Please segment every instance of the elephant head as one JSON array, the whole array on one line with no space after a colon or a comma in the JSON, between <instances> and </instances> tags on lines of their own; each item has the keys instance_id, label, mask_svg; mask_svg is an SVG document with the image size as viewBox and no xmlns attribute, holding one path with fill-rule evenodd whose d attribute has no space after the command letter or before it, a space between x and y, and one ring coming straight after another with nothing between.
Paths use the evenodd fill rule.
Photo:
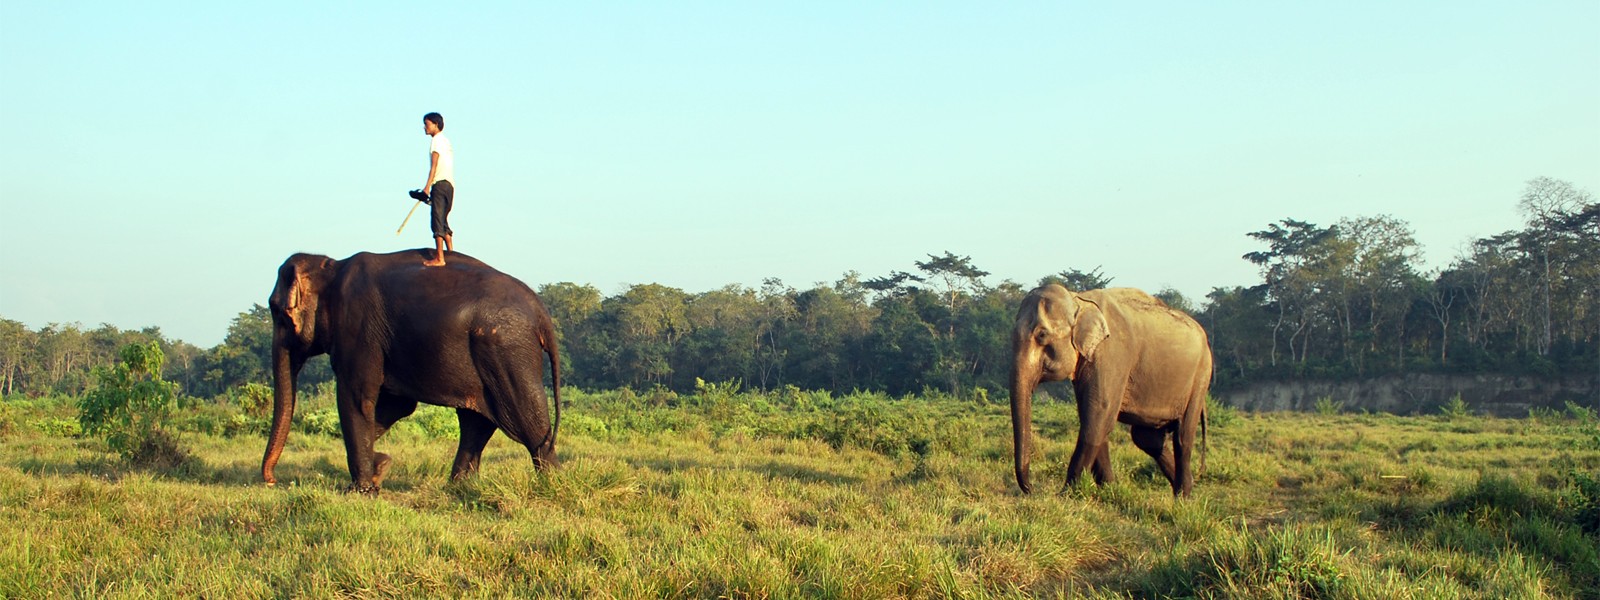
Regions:
<instances>
[{"instance_id":1,"label":"elephant head","mask_svg":"<svg viewBox=\"0 0 1600 600\"><path fill-rule=\"evenodd\" d=\"M263 478L269 485L275 483L274 469L287 439L295 403L295 393L298 374L307 359L326 352L327 316L319 308L323 301L323 295L337 268L337 262L325 256L295 253L279 269L276 285L268 301L274 324L272 363L274 386L274 412L262 469Z\"/></svg>"},{"instance_id":2,"label":"elephant head","mask_svg":"<svg viewBox=\"0 0 1600 600\"><path fill-rule=\"evenodd\" d=\"M1025 297L1017 314L1012 339L1013 360L1010 386L1016 475L1019 486L1024 493L1032 492L1029 472L1032 395L1040 382L1076 380L1086 366L1093 363L1100 345L1110 334L1105 315L1100 306L1052 283L1033 290Z\"/></svg>"}]
</instances>

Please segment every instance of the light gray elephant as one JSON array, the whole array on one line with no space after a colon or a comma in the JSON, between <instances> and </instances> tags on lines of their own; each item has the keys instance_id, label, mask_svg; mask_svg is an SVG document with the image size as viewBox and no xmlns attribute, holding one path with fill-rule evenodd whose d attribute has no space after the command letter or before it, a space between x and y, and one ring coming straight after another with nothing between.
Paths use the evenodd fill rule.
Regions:
<instances>
[{"instance_id":1,"label":"light gray elephant","mask_svg":"<svg viewBox=\"0 0 1600 600\"><path fill-rule=\"evenodd\" d=\"M1074 484L1086 466L1091 468L1098 485L1112 480L1107 439L1117 421L1130 424L1134 443L1153 457L1177 496L1189 496L1194 482L1190 467L1198 427L1204 437L1205 405L1212 374L1212 356L1205 330L1186 314L1141 291L1118 288L1075 293L1053 283L1030 291L1018 310L1012 342L1014 361L1010 377L1016 476L1023 493L1032 492L1029 470L1032 396L1040 382L1068 380L1073 381L1081 427L1068 470L1066 486ZM1169 433L1174 441L1171 450L1165 445Z\"/></svg>"}]
</instances>

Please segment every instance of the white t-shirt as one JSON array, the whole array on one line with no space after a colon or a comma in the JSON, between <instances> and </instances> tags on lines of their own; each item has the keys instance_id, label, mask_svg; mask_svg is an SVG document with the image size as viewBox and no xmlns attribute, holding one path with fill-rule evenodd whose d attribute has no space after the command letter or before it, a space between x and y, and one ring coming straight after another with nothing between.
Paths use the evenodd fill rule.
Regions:
<instances>
[{"instance_id":1,"label":"white t-shirt","mask_svg":"<svg viewBox=\"0 0 1600 600\"><path fill-rule=\"evenodd\" d=\"M434 181L450 181L454 186L453 161L453 149L450 141L442 131L431 137L429 152L431 162L431 154L438 153L439 159L435 171Z\"/></svg>"}]
</instances>

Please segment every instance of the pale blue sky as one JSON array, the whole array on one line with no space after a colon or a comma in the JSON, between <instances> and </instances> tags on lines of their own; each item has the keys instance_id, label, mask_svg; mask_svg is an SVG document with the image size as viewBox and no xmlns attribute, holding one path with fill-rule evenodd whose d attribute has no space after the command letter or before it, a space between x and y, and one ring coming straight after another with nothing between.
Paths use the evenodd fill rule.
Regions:
<instances>
[{"instance_id":1,"label":"pale blue sky","mask_svg":"<svg viewBox=\"0 0 1600 600\"><path fill-rule=\"evenodd\" d=\"M1393 2L1021 3L513 3L409 4L67 3L13 0L0 4L0 109L7 131L0 149L0 315L37 327L53 322L161 327L167 334L205 347L220 341L232 316L267 297L277 265L296 250L344 256L428 245L427 218L421 210L400 238L393 234L427 172L420 115L439 110L457 150L458 196L452 219L459 247L534 285L556 281L591 283L610 295L633 283L657 282L695 292L776 277L802 289L854 269L875 277L948 249L1003 278L1029 283L1060 269L1102 267L1120 285L1176 288L1197 299L1215 286L1250 285L1259 277L1239 255L1258 248L1244 235L1286 216L1328 225L1342 217L1389 214L1412 223L1431 268L1446 265L1465 241L1520 226L1515 204L1526 180L1545 175L1600 192L1600 2L1397 3Z\"/></svg>"}]
</instances>

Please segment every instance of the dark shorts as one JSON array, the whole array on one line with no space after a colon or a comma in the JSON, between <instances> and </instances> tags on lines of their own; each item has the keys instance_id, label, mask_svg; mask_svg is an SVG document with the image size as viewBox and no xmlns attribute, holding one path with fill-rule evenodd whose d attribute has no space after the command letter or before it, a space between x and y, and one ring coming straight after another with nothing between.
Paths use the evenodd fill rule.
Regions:
<instances>
[{"instance_id":1,"label":"dark shorts","mask_svg":"<svg viewBox=\"0 0 1600 600\"><path fill-rule=\"evenodd\" d=\"M448 224L448 216L453 204L453 185L449 180L435 182L430 190L431 212L431 225L433 236L442 238L453 234Z\"/></svg>"}]
</instances>

